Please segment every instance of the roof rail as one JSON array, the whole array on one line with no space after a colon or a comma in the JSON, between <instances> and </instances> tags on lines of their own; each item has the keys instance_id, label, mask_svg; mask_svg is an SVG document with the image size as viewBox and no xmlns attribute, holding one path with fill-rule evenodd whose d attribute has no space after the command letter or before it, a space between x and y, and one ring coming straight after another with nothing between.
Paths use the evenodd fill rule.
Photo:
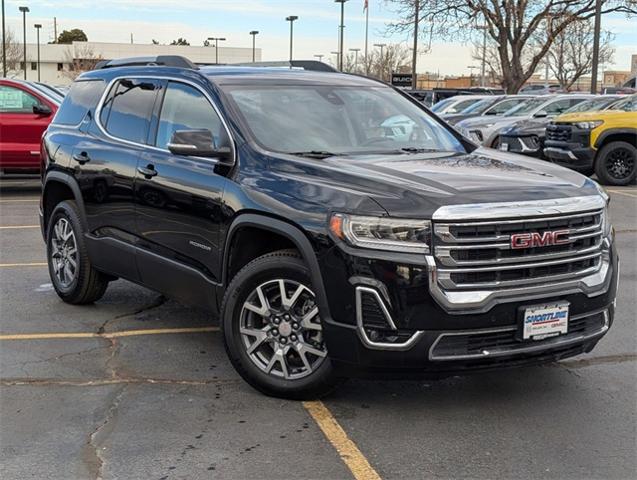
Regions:
<instances>
[{"instance_id":1,"label":"roof rail","mask_svg":"<svg viewBox=\"0 0 637 480\"><path fill-rule=\"evenodd\" d=\"M295 68L311 71L336 72L339 71L327 64L316 60L294 60L290 61L286 60L287 61L273 61L255 62L231 64L233 66L260 67L272 67Z\"/></svg>"},{"instance_id":2,"label":"roof rail","mask_svg":"<svg viewBox=\"0 0 637 480\"><path fill-rule=\"evenodd\" d=\"M102 69L129 66L158 66L175 67L193 69L199 69L195 64L185 57L176 55L159 55L157 56L135 57L107 60L102 60L96 64L95 69Z\"/></svg>"}]
</instances>

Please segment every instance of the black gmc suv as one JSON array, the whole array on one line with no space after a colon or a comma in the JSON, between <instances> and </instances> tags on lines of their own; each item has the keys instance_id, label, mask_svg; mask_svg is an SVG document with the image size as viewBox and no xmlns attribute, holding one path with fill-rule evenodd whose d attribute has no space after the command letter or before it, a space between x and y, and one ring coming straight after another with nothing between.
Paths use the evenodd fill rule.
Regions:
<instances>
[{"instance_id":1,"label":"black gmc suv","mask_svg":"<svg viewBox=\"0 0 637 480\"><path fill-rule=\"evenodd\" d=\"M553 361L590 351L609 328L613 320L618 259L607 214L608 197L594 181L575 172L536 160L476 146L410 97L378 81L351 75L294 69L179 65L142 66L133 61L108 62L77 79L43 138L41 220L52 281L59 296L67 303L86 304L100 299L109 282L121 277L186 303L206 307L219 316L228 356L245 381L266 394L292 398L316 397L330 391L339 378L355 375L442 376L491 368Z\"/></svg>"}]
</instances>

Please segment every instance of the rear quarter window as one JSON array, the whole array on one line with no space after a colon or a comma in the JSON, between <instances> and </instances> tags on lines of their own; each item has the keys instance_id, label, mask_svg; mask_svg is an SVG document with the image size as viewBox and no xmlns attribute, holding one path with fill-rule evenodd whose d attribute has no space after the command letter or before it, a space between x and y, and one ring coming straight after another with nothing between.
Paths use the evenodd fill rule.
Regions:
<instances>
[{"instance_id":1,"label":"rear quarter window","mask_svg":"<svg viewBox=\"0 0 637 480\"><path fill-rule=\"evenodd\" d=\"M99 99L105 88L105 83L101 80L92 80L90 81L80 81L73 83L69 91L61 105L53 121L54 124L71 125L78 125L90 109L95 107Z\"/></svg>"}]
</instances>

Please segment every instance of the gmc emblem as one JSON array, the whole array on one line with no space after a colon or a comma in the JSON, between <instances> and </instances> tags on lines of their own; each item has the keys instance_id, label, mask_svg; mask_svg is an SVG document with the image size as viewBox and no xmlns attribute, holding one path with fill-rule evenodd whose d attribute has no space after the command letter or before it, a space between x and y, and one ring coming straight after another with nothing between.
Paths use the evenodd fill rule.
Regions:
<instances>
[{"instance_id":1,"label":"gmc emblem","mask_svg":"<svg viewBox=\"0 0 637 480\"><path fill-rule=\"evenodd\" d=\"M510 245L512 249L518 249L549 246L554 245L558 245L570 243L568 236L569 232L568 230L559 230L557 231L548 231L541 234L536 232L531 233L513 234L510 238Z\"/></svg>"}]
</instances>

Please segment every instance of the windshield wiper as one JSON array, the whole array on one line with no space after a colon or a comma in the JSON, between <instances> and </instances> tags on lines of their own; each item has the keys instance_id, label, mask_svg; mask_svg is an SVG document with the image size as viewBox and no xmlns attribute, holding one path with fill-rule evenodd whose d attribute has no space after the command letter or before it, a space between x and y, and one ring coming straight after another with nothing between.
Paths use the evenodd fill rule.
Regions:
<instances>
[{"instance_id":1,"label":"windshield wiper","mask_svg":"<svg viewBox=\"0 0 637 480\"><path fill-rule=\"evenodd\" d=\"M312 150L310 151L294 152L290 152L291 156L292 155L308 158L324 159L330 157L340 155L344 155L327 151L317 150Z\"/></svg>"},{"instance_id":2,"label":"windshield wiper","mask_svg":"<svg viewBox=\"0 0 637 480\"><path fill-rule=\"evenodd\" d=\"M409 147L405 147L400 149L402 151L408 153L423 153L438 152L439 150L428 148Z\"/></svg>"}]
</instances>

